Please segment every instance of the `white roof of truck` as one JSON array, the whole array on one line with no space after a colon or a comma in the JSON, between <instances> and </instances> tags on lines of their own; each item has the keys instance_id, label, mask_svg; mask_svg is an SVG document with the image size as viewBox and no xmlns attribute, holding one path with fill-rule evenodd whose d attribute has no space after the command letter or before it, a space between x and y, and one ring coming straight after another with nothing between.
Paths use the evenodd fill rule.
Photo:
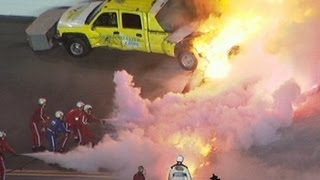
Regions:
<instances>
[{"instance_id":1,"label":"white roof of truck","mask_svg":"<svg viewBox=\"0 0 320 180\"><path fill-rule=\"evenodd\" d=\"M52 9L47 11L43 13L34 21L32 23L26 30L26 33L29 35L33 35L46 34L50 28L52 28L57 21L58 21L61 16L66 10L67 9L60 9L56 8L58 9Z\"/></svg>"}]
</instances>

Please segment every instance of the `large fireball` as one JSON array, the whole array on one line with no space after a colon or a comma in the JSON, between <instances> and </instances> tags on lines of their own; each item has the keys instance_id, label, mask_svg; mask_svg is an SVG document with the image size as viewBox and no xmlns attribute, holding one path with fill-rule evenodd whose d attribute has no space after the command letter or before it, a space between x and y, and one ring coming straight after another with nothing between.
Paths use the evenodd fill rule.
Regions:
<instances>
[{"instance_id":1,"label":"large fireball","mask_svg":"<svg viewBox=\"0 0 320 180\"><path fill-rule=\"evenodd\" d=\"M232 66L231 61L230 52L234 46L244 46L249 42L266 33L266 35L271 36L266 41L260 43L268 43L267 41L272 41L272 36L281 36L281 34L287 32L281 32L281 28L284 28L292 23L305 21L308 17L312 16L314 11L311 7L305 6L298 7L303 3L297 0L292 1L272 0L265 0L254 2L247 0L233 1L222 0L220 1L213 1L213 4L207 4L215 7L209 18L203 20L198 30L205 34L193 40L193 44L196 51L203 56L206 64L203 69L206 78L224 78L229 75ZM245 51L249 51L251 49L242 49Z\"/></svg>"}]
</instances>

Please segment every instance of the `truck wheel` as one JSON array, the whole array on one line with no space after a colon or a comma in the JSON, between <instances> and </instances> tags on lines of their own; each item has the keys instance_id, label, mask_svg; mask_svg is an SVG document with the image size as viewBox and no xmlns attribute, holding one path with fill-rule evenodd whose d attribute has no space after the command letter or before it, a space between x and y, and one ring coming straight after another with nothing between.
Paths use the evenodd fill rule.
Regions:
<instances>
[{"instance_id":1,"label":"truck wheel","mask_svg":"<svg viewBox=\"0 0 320 180\"><path fill-rule=\"evenodd\" d=\"M90 52L90 47L82 38L76 37L75 38L69 39L66 44L66 48L69 54L75 57L82 57L86 55Z\"/></svg>"},{"instance_id":2,"label":"truck wheel","mask_svg":"<svg viewBox=\"0 0 320 180\"><path fill-rule=\"evenodd\" d=\"M192 71L196 69L198 62L198 60L197 59L193 53L188 51L183 51L185 52L181 52L178 57L179 63L182 68L186 70Z\"/></svg>"}]
</instances>

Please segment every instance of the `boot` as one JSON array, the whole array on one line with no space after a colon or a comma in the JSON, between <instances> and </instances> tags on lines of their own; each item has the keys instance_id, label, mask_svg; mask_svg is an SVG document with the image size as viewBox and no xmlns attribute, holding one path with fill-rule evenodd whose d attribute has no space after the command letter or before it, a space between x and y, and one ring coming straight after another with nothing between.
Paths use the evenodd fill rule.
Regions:
<instances>
[{"instance_id":1,"label":"boot","mask_svg":"<svg viewBox=\"0 0 320 180\"><path fill-rule=\"evenodd\" d=\"M33 146L32 148L32 152L37 152L37 147Z\"/></svg>"},{"instance_id":2,"label":"boot","mask_svg":"<svg viewBox=\"0 0 320 180\"><path fill-rule=\"evenodd\" d=\"M57 151L60 153L63 153L68 152L64 149L66 148L61 148Z\"/></svg>"},{"instance_id":3,"label":"boot","mask_svg":"<svg viewBox=\"0 0 320 180\"><path fill-rule=\"evenodd\" d=\"M42 145L38 147L38 151L36 152L42 152L46 150L46 148Z\"/></svg>"}]
</instances>

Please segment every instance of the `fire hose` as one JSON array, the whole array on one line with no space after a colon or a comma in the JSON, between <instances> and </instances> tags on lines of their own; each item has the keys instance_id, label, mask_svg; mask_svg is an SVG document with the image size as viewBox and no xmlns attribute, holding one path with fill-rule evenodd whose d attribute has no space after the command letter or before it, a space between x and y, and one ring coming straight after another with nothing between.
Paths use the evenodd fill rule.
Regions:
<instances>
[{"instance_id":1,"label":"fire hose","mask_svg":"<svg viewBox=\"0 0 320 180\"><path fill-rule=\"evenodd\" d=\"M33 158L30 160L18 167L10 170L6 172L7 174L17 170L22 170L23 168L37 160L36 158Z\"/></svg>"},{"instance_id":2,"label":"fire hose","mask_svg":"<svg viewBox=\"0 0 320 180\"><path fill-rule=\"evenodd\" d=\"M7 161L15 157L21 156L19 155L12 155L10 156L5 158L5 161Z\"/></svg>"},{"instance_id":3,"label":"fire hose","mask_svg":"<svg viewBox=\"0 0 320 180\"><path fill-rule=\"evenodd\" d=\"M118 124L113 122L112 121L111 117L110 119L100 119L101 125L103 128L110 130L115 130L116 127L118 127Z\"/></svg>"},{"instance_id":4,"label":"fire hose","mask_svg":"<svg viewBox=\"0 0 320 180\"><path fill-rule=\"evenodd\" d=\"M120 128L129 128L130 126L130 125L122 123L122 122L117 121L113 118L106 118L104 119L100 119L102 126L107 127L109 126L110 128L110 126Z\"/></svg>"}]
</instances>

